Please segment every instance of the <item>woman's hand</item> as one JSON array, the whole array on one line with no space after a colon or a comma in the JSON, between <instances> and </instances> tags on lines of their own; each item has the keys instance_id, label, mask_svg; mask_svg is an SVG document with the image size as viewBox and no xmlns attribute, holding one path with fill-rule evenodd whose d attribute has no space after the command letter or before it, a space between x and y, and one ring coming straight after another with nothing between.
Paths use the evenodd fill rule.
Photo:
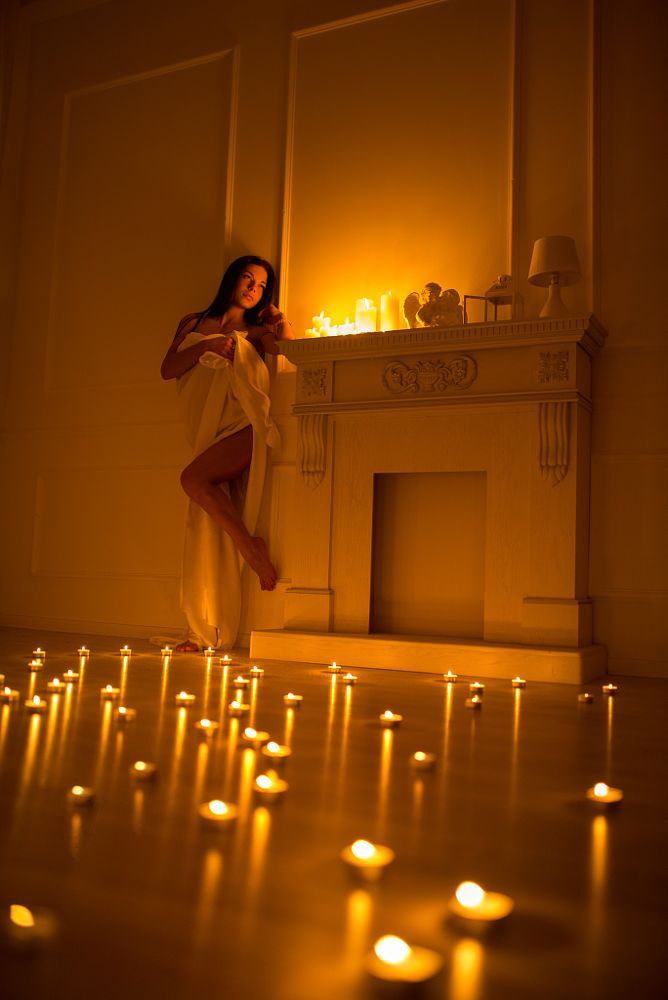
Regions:
<instances>
[{"instance_id":1,"label":"woman's hand","mask_svg":"<svg viewBox=\"0 0 668 1000\"><path fill-rule=\"evenodd\" d=\"M200 342L204 352L209 351L219 355L229 361L233 361L234 357L235 339L224 335L215 335L217 336L208 337L204 340Z\"/></svg>"},{"instance_id":2,"label":"woman's hand","mask_svg":"<svg viewBox=\"0 0 668 1000\"><path fill-rule=\"evenodd\" d=\"M275 338L280 340L289 339L293 339L291 325L283 312L273 305L269 303L261 312L258 317L260 323L264 324Z\"/></svg>"}]
</instances>

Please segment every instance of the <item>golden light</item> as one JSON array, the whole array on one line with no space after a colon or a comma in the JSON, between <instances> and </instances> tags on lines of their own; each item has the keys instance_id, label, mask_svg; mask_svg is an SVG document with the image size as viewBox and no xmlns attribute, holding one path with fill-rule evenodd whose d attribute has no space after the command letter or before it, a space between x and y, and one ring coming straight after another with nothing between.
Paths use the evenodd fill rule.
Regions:
<instances>
[{"instance_id":1,"label":"golden light","mask_svg":"<svg viewBox=\"0 0 668 1000\"><path fill-rule=\"evenodd\" d=\"M415 752L414 757L416 761L422 761L426 760L426 756L425 752L420 751L416 751L418 752Z\"/></svg>"},{"instance_id":2,"label":"golden light","mask_svg":"<svg viewBox=\"0 0 668 1000\"><path fill-rule=\"evenodd\" d=\"M386 710L383 714L383 717L387 719L391 719L393 718L393 714L390 710Z\"/></svg>"},{"instance_id":3,"label":"golden light","mask_svg":"<svg viewBox=\"0 0 668 1000\"><path fill-rule=\"evenodd\" d=\"M411 955L411 947L402 939L393 935L386 935L377 940L374 946L374 951L376 955L380 960L389 964L395 965L405 961Z\"/></svg>"},{"instance_id":4,"label":"golden light","mask_svg":"<svg viewBox=\"0 0 668 1000\"><path fill-rule=\"evenodd\" d=\"M213 800L209 802L209 808L211 812L218 816L222 816L228 813L228 807L226 803L220 800Z\"/></svg>"},{"instance_id":5,"label":"golden light","mask_svg":"<svg viewBox=\"0 0 668 1000\"><path fill-rule=\"evenodd\" d=\"M244 731L244 736L249 739L254 739L257 735L257 731L252 727L247 727Z\"/></svg>"},{"instance_id":6,"label":"golden light","mask_svg":"<svg viewBox=\"0 0 668 1000\"><path fill-rule=\"evenodd\" d=\"M134 766L135 770L140 771L144 771L146 768L146 764L144 761L138 760L140 761L135 762Z\"/></svg>"},{"instance_id":7,"label":"golden light","mask_svg":"<svg viewBox=\"0 0 668 1000\"><path fill-rule=\"evenodd\" d=\"M351 847L351 853L360 860L370 860L376 852L375 846L366 840L361 839L354 842Z\"/></svg>"},{"instance_id":8,"label":"golden light","mask_svg":"<svg viewBox=\"0 0 668 1000\"><path fill-rule=\"evenodd\" d=\"M10 918L11 922L20 927L29 928L34 927L35 921L32 912L25 906L18 904L10 904Z\"/></svg>"},{"instance_id":9,"label":"golden light","mask_svg":"<svg viewBox=\"0 0 668 1000\"><path fill-rule=\"evenodd\" d=\"M84 787L78 785L72 786L71 791L73 795L78 796L82 795L84 791Z\"/></svg>"},{"instance_id":10,"label":"golden light","mask_svg":"<svg viewBox=\"0 0 668 1000\"><path fill-rule=\"evenodd\" d=\"M597 782L594 787L594 792L595 796L600 797L606 796L609 792L610 788L606 783L602 782Z\"/></svg>"},{"instance_id":11,"label":"golden light","mask_svg":"<svg viewBox=\"0 0 668 1000\"><path fill-rule=\"evenodd\" d=\"M476 883L468 881L460 884L455 892L455 896L458 902L463 906L467 908L473 908L479 906L485 897L485 891Z\"/></svg>"},{"instance_id":12,"label":"golden light","mask_svg":"<svg viewBox=\"0 0 668 1000\"><path fill-rule=\"evenodd\" d=\"M270 741L266 744L266 748L273 753L277 752L280 748L280 745L274 741Z\"/></svg>"},{"instance_id":13,"label":"golden light","mask_svg":"<svg viewBox=\"0 0 668 1000\"><path fill-rule=\"evenodd\" d=\"M256 779L256 784L259 788L267 790L271 788L272 784L272 780L269 776L265 774L260 774Z\"/></svg>"}]
</instances>

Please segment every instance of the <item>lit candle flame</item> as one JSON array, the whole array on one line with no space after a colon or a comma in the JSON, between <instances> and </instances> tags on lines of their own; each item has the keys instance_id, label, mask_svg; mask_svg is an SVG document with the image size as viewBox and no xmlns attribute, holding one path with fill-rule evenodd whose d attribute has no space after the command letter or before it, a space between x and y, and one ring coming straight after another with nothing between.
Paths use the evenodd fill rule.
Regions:
<instances>
[{"instance_id":1,"label":"lit candle flame","mask_svg":"<svg viewBox=\"0 0 668 1000\"><path fill-rule=\"evenodd\" d=\"M273 753L280 750L280 745L274 741L269 741L267 744L267 749Z\"/></svg>"},{"instance_id":2,"label":"lit candle flame","mask_svg":"<svg viewBox=\"0 0 668 1000\"><path fill-rule=\"evenodd\" d=\"M40 703L40 697L37 695L35 695L32 700L34 705L39 705Z\"/></svg>"},{"instance_id":3,"label":"lit candle flame","mask_svg":"<svg viewBox=\"0 0 668 1000\"><path fill-rule=\"evenodd\" d=\"M80 796L83 794L84 790L83 786L76 785L74 786L73 786L71 790L72 794L76 796Z\"/></svg>"},{"instance_id":4,"label":"lit candle flame","mask_svg":"<svg viewBox=\"0 0 668 1000\"><path fill-rule=\"evenodd\" d=\"M606 783L602 782L597 782L594 787L594 792L595 796L600 797L606 796L609 792L609 787Z\"/></svg>"},{"instance_id":5,"label":"lit candle flame","mask_svg":"<svg viewBox=\"0 0 668 1000\"><path fill-rule=\"evenodd\" d=\"M145 762L141 760L136 762L134 766L136 771L144 771L146 768L146 764Z\"/></svg>"},{"instance_id":6,"label":"lit candle flame","mask_svg":"<svg viewBox=\"0 0 668 1000\"><path fill-rule=\"evenodd\" d=\"M209 808L211 812L218 816L222 816L228 813L228 807L226 803L220 800L212 800L209 804Z\"/></svg>"},{"instance_id":7,"label":"lit candle flame","mask_svg":"<svg viewBox=\"0 0 668 1000\"><path fill-rule=\"evenodd\" d=\"M468 881L460 884L456 890L455 894L456 898L461 905L467 908L474 908L480 905L485 896L484 890L476 883Z\"/></svg>"},{"instance_id":8,"label":"lit candle flame","mask_svg":"<svg viewBox=\"0 0 668 1000\"><path fill-rule=\"evenodd\" d=\"M351 848L351 853L360 860L368 860L373 857L376 852L375 846L366 840L361 839L354 842Z\"/></svg>"},{"instance_id":9,"label":"lit candle flame","mask_svg":"<svg viewBox=\"0 0 668 1000\"><path fill-rule=\"evenodd\" d=\"M200 726L203 728L207 728L211 726L211 722L210 720L205 718L200 720Z\"/></svg>"},{"instance_id":10,"label":"lit candle flame","mask_svg":"<svg viewBox=\"0 0 668 1000\"><path fill-rule=\"evenodd\" d=\"M273 780L269 775L265 774L260 774L256 779L256 785L263 790L267 790L271 788L273 784Z\"/></svg>"},{"instance_id":11,"label":"lit candle flame","mask_svg":"<svg viewBox=\"0 0 668 1000\"><path fill-rule=\"evenodd\" d=\"M427 758L425 752L419 751L414 754L414 759L417 761L423 761Z\"/></svg>"},{"instance_id":12,"label":"lit candle flame","mask_svg":"<svg viewBox=\"0 0 668 1000\"><path fill-rule=\"evenodd\" d=\"M29 928L34 927L35 923L33 914L27 907L17 904L12 904L10 907L10 918L11 922L20 927Z\"/></svg>"},{"instance_id":13,"label":"lit candle flame","mask_svg":"<svg viewBox=\"0 0 668 1000\"><path fill-rule=\"evenodd\" d=\"M393 935L385 935L378 940L374 946L374 951L377 957L382 961L386 963L395 965L405 961L410 955L412 950L408 944L402 939Z\"/></svg>"},{"instance_id":14,"label":"lit candle flame","mask_svg":"<svg viewBox=\"0 0 668 1000\"><path fill-rule=\"evenodd\" d=\"M393 714L390 710L386 710L383 714L383 717L387 719L391 719L393 718Z\"/></svg>"},{"instance_id":15,"label":"lit candle flame","mask_svg":"<svg viewBox=\"0 0 668 1000\"><path fill-rule=\"evenodd\" d=\"M254 739L257 735L257 731L251 727L247 727L244 731L244 736L250 739Z\"/></svg>"}]
</instances>

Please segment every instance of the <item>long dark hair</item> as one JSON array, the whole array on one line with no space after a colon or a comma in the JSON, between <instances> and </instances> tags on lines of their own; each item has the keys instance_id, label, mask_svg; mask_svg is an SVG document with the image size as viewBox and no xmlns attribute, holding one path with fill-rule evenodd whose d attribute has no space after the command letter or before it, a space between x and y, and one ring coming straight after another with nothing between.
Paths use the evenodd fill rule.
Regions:
<instances>
[{"instance_id":1,"label":"long dark hair","mask_svg":"<svg viewBox=\"0 0 668 1000\"><path fill-rule=\"evenodd\" d=\"M211 304L200 314L196 326L207 316L220 317L224 314L231 304L233 294L240 276L251 264L263 267L267 274L267 284L259 301L254 307L244 310L244 321L249 325L257 325L259 321L259 315L266 306L273 301L273 297L275 285L275 273L270 263L266 260L254 255L247 255L235 259L226 269L217 292Z\"/></svg>"}]
</instances>

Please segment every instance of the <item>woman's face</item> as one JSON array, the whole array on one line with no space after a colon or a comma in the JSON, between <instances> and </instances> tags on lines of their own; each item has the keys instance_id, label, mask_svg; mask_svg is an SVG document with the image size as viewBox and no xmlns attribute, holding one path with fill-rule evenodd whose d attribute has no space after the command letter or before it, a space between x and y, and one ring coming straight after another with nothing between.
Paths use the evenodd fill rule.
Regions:
<instances>
[{"instance_id":1,"label":"woman's face","mask_svg":"<svg viewBox=\"0 0 668 1000\"><path fill-rule=\"evenodd\" d=\"M261 265L250 264L241 272L234 291L233 304L245 310L252 308L259 302L267 285L268 276L266 270Z\"/></svg>"}]
</instances>

